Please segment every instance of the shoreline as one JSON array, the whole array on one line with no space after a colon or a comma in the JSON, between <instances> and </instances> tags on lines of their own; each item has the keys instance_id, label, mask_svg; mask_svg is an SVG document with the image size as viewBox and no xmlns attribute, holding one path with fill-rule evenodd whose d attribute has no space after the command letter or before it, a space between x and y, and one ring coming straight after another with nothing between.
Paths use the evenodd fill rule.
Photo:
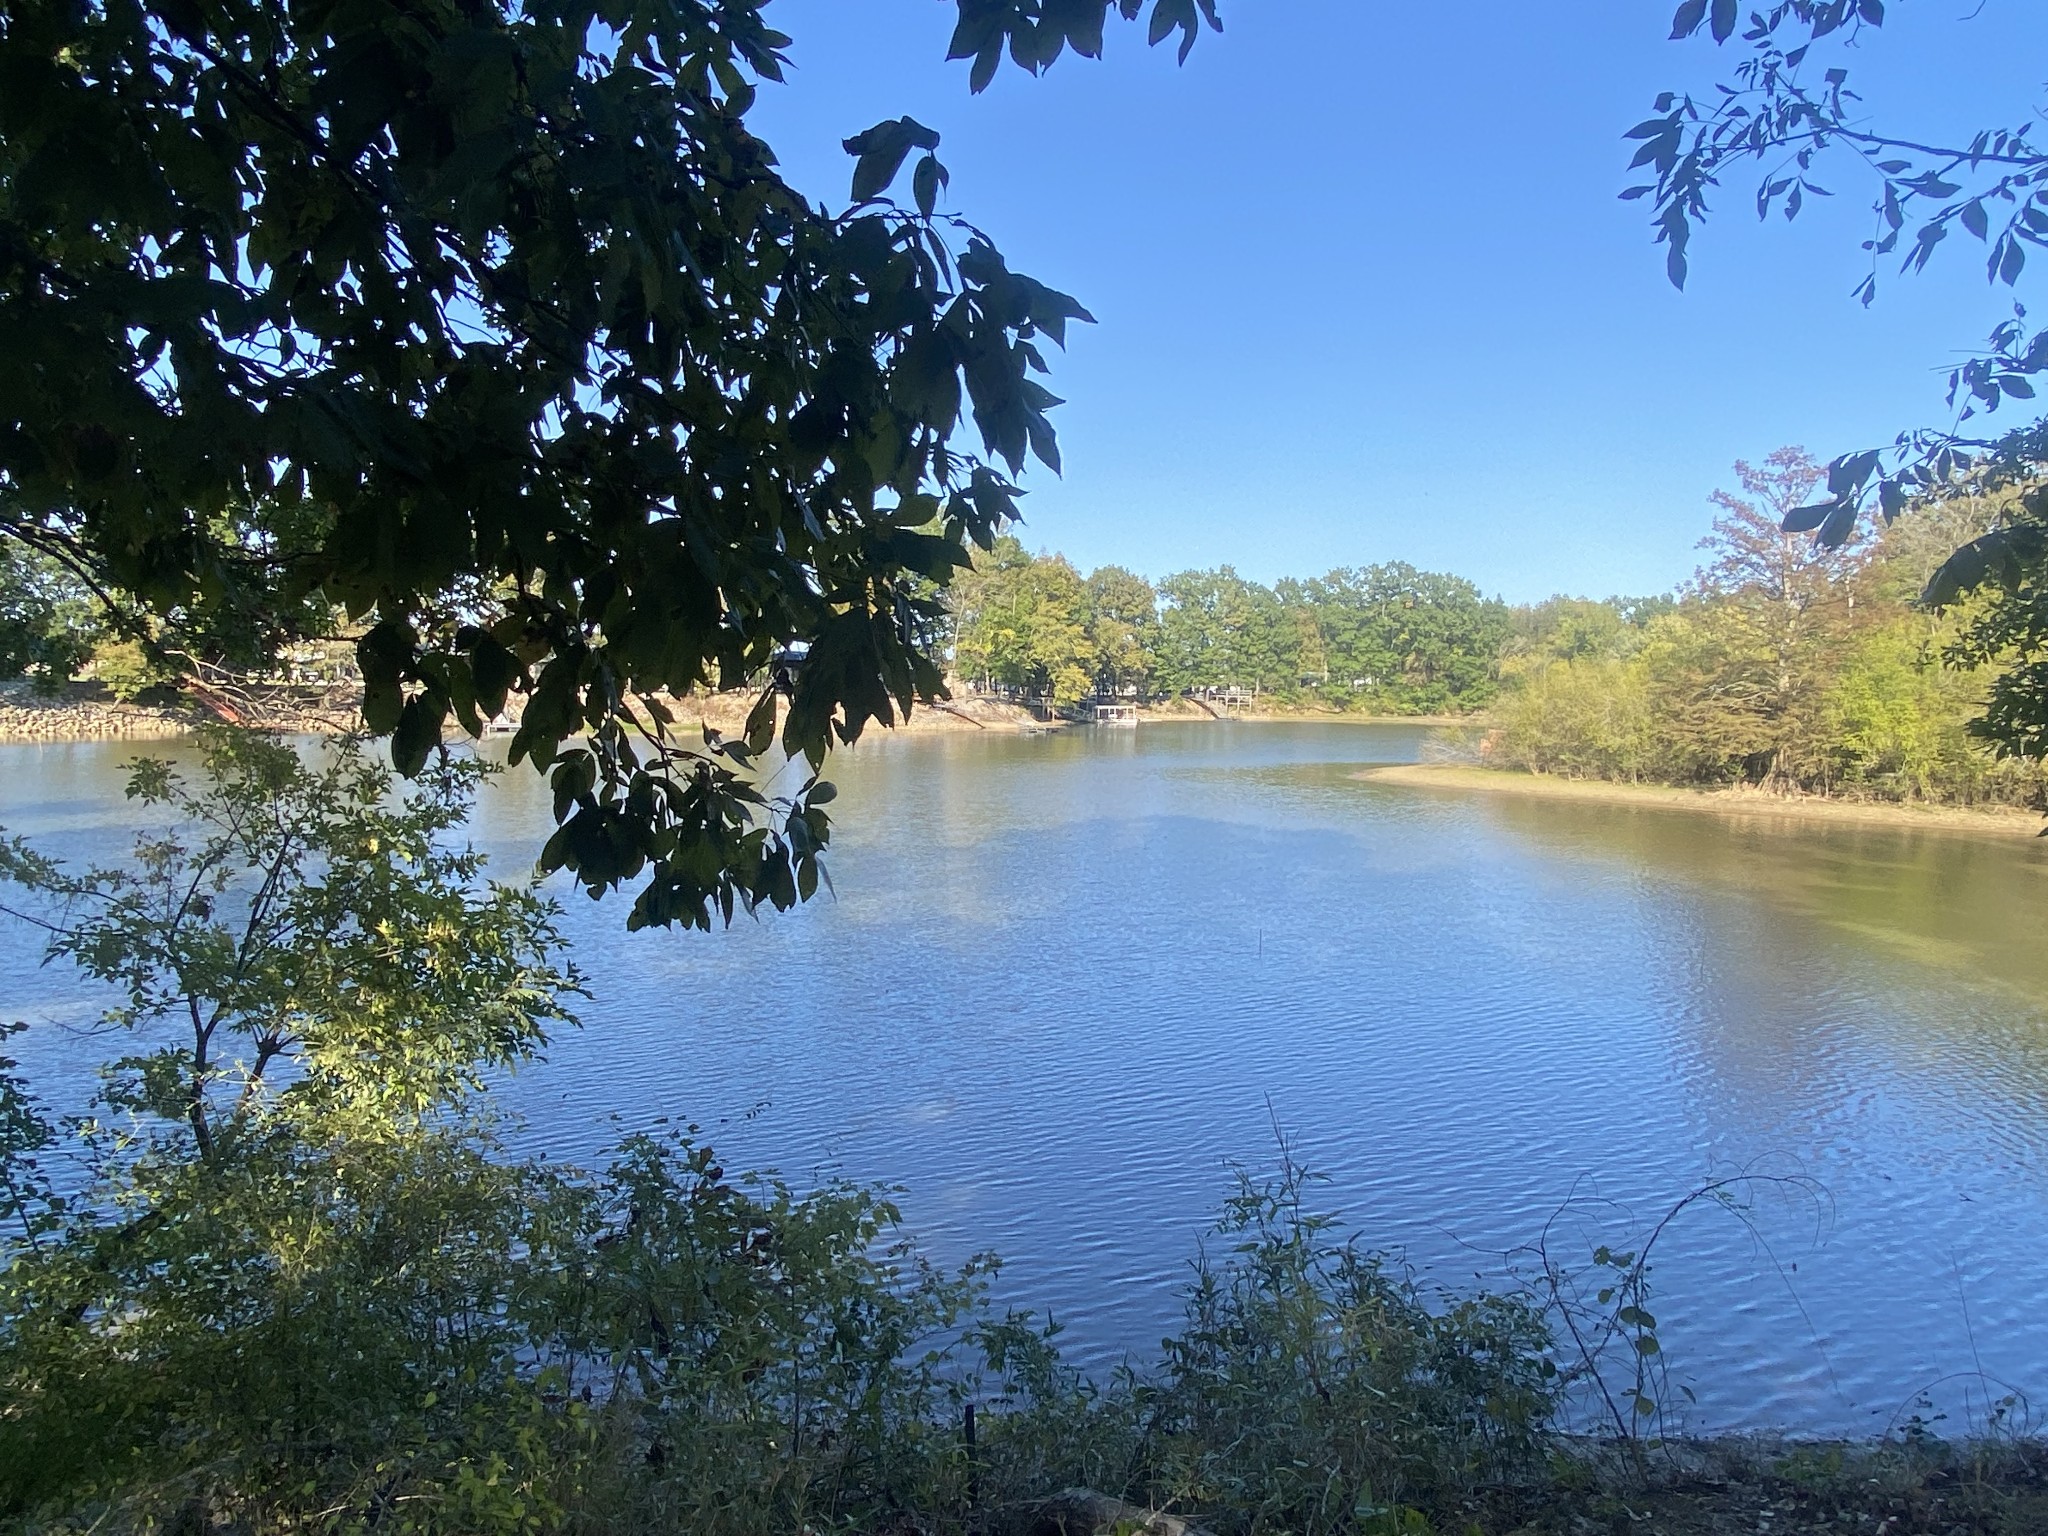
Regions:
<instances>
[{"instance_id":1,"label":"shoreline","mask_svg":"<svg viewBox=\"0 0 2048 1536\"><path fill-rule=\"evenodd\" d=\"M18 685L0 685L0 745L60 745L115 741L152 742L186 738L209 721L205 712L189 698L174 704L123 704L78 685L57 696L37 695ZM1027 708L1003 701L965 694L941 704L919 706L907 719L880 730L882 736L940 734L966 731L1029 734L1070 729L1090 722L1036 718ZM1274 712L1216 715L1180 699L1139 708L1140 726L1253 724L1398 725L1431 728L1468 724L1468 716L1388 715L1326 711ZM250 723L291 733L331 734L341 729L341 713L353 713L354 701L330 695L322 699L293 698L281 689L279 699L255 702ZM668 701L679 727L703 725L729 733L740 730L757 696L749 692L692 696Z\"/></svg>"},{"instance_id":2,"label":"shoreline","mask_svg":"<svg viewBox=\"0 0 2048 1536\"><path fill-rule=\"evenodd\" d=\"M1355 780L1453 794L1487 793L1594 804L1637 807L1734 818L1920 829L2005 838L2037 837L2045 826L2040 813L2016 807L1962 807L1829 799L1812 796L1785 797L1748 789L1699 790L1673 786L1567 779L1518 771L1457 764L1403 764L1366 768L1348 775Z\"/></svg>"},{"instance_id":3,"label":"shoreline","mask_svg":"<svg viewBox=\"0 0 2048 1536\"><path fill-rule=\"evenodd\" d=\"M1168 706L1140 705L1138 720L1140 725L1189 723L1204 724L1248 723L1255 724L1399 725L1436 728L1471 725L1477 717L1466 715L1404 715L1321 710L1289 710L1213 715L1181 700Z\"/></svg>"}]
</instances>

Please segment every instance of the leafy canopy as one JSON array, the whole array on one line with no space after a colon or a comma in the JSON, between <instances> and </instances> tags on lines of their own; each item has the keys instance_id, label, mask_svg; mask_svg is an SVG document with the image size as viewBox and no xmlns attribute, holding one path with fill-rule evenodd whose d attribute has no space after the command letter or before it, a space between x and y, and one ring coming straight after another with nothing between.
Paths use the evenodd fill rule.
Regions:
<instances>
[{"instance_id":1,"label":"leafy canopy","mask_svg":"<svg viewBox=\"0 0 2048 1536\"><path fill-rule=\"evenodd\" d=\"M2017 291L2033 248L2048 248L2048 146L2034 143L2030 108L1961 136L1922 135L1873 120L1863 97L1852 88L1849 58L1886 22L1885 0L1784 0L1747 10L1732 0L1683 0L1673 15L1673 40L1707 34L1716 45L1736 41L1748 49L1727 81L1705 96L1666 91L1656 98L1653 114L1627 133L1638 145L1631 167L1652 171L1653 180L1628 188L1623 198L1648 200L1673 284L1686 282L1692 236L1710 212L1710 197L1733 172L1753 170L1756 214L1796 219L1811 198L1833 196L1844 183L1822 173L1829 166L1866 190L1872 201L1874 233L1862 243L1870 267L1853 292L1867 306L1887 271L1913 275L1927 269L1948 237L1958 232L1979 244L1991 284ZM2048 362L2048 330L2031 324L2017 301L2011 318L1992 331L1986 348L1949 371L1947 396L1954 418L1946 429L1904 432L1891 447L1843 454L1827 466L1825 495L1786 520L1790 531L1814 531L1829 546L1846 542L1864 508L1873 502L1886 522L1896 518L1914 492L1940 487L1984 441L1963 436L1963 424L2009 400L2031 400Z\"/></svg>"},{"instance_id":2,"label":"leafy canopy","mask_svg":"<svg viewBox=\"0 0 2048 1536\"><path fill-rule=\"evenodd\" d=\"M785 907L816 886L818 770L827 748L938 693L933 590L1012 519L1027 456L1057 468L1044 351L1087 313L1075 300L1010 269L987 237L939 208L948 182L931 129L904 117L852 136L852 205L834 212L791 188L747 120L761 86L781 80L787 39L763 20L764 0L156 1L109 7L31 0L0 12L0 495L0 535L163 613L213 604L274 632L334 604L359 628L368 720L406 774L419 773L451 719L473 734L515 698L524 710L512 754L553 772L561 830L544 855L596 893L638 880L632 923L699 923L764 900ZM656 694L756 678L796 639L811 649L779 725L781 747L813 770L796 794L770 806L748 788L747 766L777 736L776 706L765 696L743 744L679 741ZM1109 0L960 0L952 49L982 88L1006 56L1030 72L1101 48ZM1214 0L1152 0L1148 35L1191 45ZM908 204L889 196L913 156Z\"/></svg>"}]
</instances>

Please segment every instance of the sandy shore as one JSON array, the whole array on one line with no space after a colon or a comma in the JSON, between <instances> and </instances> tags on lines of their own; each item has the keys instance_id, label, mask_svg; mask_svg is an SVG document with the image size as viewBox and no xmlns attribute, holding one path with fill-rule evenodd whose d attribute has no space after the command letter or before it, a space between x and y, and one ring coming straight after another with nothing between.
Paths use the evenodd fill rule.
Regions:
<instances>
[{"instance_id":1,"label":"sandy shore","mask_svg":"<svg viewBox=\"0 0 2048 1536\"><path fill-rule=\"evenodd\" d=\"M1654 785L1635 785L1571 779L1463 765L1416 764L1367 768L1351 776L1362 781L1451 793L1489 793L1710 814L1722 817L1918 828L2011 838L2036 836L2045 826L2041 814L2012 807L1958 808L1781 796L1741 789L1705 791Z\"/></svg>"},{"instance_id":2,"label":"sandy shore","mask_svg":"<svg viewBox=\"0 0 2048 1536\"><path fill-rule=\"evenodd\" d=\"M907 719L885 728L869 724L867 735L916 735L959 732L1013 732L1062 728L1065 721L1041 722L1021 706L969 696L939 705L918 705ZM664 699L675 718L675 729L686 730L700 723L733 737L741 731L759 696L751 691Z\"/></svg>"},{"instance_id":3,"label":"sandy shore","mask_svg":"<svg viewBox=\"0 0 2048 1536\"><path fill-rule=\"evenodd\" d=\"M1138 717L1141 724L1162 723L1221 723L1449 726L1472 725L1474 717L1455 715L1385 715L1307 708L1218 713L1186 699L1164 699L1139 706Z\"/></svg>"}]
</instances>

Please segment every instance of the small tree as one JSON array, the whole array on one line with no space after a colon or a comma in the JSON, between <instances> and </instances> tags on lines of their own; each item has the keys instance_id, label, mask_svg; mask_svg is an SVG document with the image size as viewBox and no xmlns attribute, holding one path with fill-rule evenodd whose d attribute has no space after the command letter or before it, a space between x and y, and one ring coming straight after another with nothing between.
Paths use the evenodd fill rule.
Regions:
<instances>
[{"instance_id":1,"label":"small tree","mask_svg":"<svg viewBox=\"0 0 2048 1536\"><path fill-rule=\"evenodd\" d=\"M167 760L136 761L127 792L143 811L164 813L172 825L138 835L131 865L70 870L14 839L0 842L0 877L27 898L0 909L45 931L49 951L123 994L105 1022L137 1039L106 1090L109 1105L179 1129L204 1160L281 1112L371 1111L364 1124L424 1115L476 1081L478 1072L531 1055L551 1026L566 1022L579 979L561 960L551 905L531 890L482 884L482 856L449 842L483 770L473 762L444 758L403 798L393 798L390 777L349 740L310 764L277 738L216 730L203 738L204 783L192 786Z\"/></svg>"},{"instance_id":2,"label":"small tree","mask_svg":"<svg viewBox=\"0 0 2048 1536\"><path fill-rule=\"evenodd\" d=\"M54 692L92 655L100 626L89 589L62 565L37 551L0 540L0 680L30 675L39 689Z\"/></svg>"},{"instance_id":3,"label":"small tree","mask_svg":"<svg viewBox=\"0 0 2048 1536\"><path fill-rule=\"evenodd\" d=\"M1784 520L1823 481L1824 470L1801 448L1784 447L1772 452L1760 467L1738 460L1735 469L1745 497L1718 490L1711 499L1722 511L1700 546L1710 557L1693 580L1694 595L1706 601L1700 620L1712 630L1722 659L1707 689L1755 723L1750 756L1763 781L1781 789L1808 775L1817 751L1822 693L1837 663L1834 652L1855 625L1855 579L1864 559L1857 539L1830 546L1784 530Z\"/></svg>"}]
</instances>

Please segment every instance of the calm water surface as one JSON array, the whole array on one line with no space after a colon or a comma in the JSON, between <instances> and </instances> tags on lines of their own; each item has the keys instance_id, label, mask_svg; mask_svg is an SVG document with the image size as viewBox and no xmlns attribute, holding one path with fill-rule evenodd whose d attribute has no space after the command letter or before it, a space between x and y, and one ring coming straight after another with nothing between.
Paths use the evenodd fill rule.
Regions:
<instances>
[{"instance_id":1,"label":"calm water surface","mask_svg":"<svg viewBox=\"0 0 2048 1536\"><path fill-rule=\"evenodd\" d=\"M909 1223L943 1257L998 1249L1008 1299L1053 1310L1084 1363L1144 1354L1173 1322L1175 1285L1236 1164L1270 1170L1281 1125L1355 1227L1446 1286L1488 1279L1576 1193L1558 1245L1576 1259L1711 1178L1752 1167L1811 1175L1827 1202L1765 1198L1753 1227L1704 1211L1672 1230L1655 1275L1667 1354L1698 1396L1696 1426L1879 1431L1929 1384L1981 1368L2048 1402L2048 964L2038 938L2048 903L2048 845L1903 829L1722 820L1667 811L1408 790L1351 779L1360 763L1414 760L1426 734L1410 727L1157 726L1033 738L967 733L864 744L836 761L835 900L714 935L625 935L623 906L568 897L567 925L596 988L585 1023L508 1087L531 1149L582 1157L659 1118L702 1124L731 1166L773 1166L801 1185L826 1172L902 1184ZM92 746L0 748L0 822L67 856L116 856L127 837L117 766L133 749ZM0 960L5 1011L41 1024L19 1054L50 1082L74 1079L99 1048L64 1030L93 1007L11 927ZM502 876L525 867L548 821L543 785L522 769L488 793L476 829ZM1965 1384L1951 1380L1936 1396L1960 1414Z\"/></svg>"}]
</instances>

